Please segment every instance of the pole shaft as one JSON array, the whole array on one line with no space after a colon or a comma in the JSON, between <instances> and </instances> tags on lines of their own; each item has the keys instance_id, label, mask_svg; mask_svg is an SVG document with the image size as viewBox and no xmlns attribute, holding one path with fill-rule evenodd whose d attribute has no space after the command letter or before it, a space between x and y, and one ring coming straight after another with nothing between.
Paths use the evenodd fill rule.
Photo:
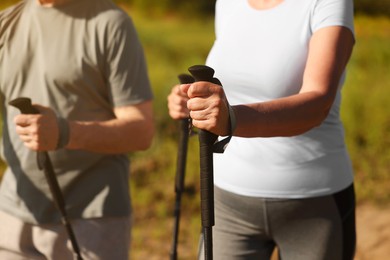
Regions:
<instances>
[{"instance_id":1,"label":"pole shaft","mask_svg":"<svg viewBox=\"0 0 390 260\"><path fill-rule=\"evenodd\" d=\"M176 260L178 256L177 249L178 242L179 236L180 220L181 210L181 200L184 189L185 173L187 153L188 148L189 130L189 118L179 120L180 131L180 135L178 148L177 161L176 173L175 182L175 192L176 196L174 212L174 218L175 216L173 231L173 239L170 257L171 260ZM178 77L181 84L185 84L194 82L193 77L187 74L180 74Z\"/></svg>"}]
</instances>

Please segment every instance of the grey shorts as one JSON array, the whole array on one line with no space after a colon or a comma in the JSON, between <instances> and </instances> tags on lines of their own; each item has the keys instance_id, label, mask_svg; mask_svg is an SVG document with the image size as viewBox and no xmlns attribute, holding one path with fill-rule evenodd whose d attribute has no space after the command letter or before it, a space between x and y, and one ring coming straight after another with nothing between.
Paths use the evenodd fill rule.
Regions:
<instances>
[{"instance_id":1,"label":"grey shorts","mask_svg":"<svg viewBox=\"0 0 390 260\"><path fill-rule=\"evenodd\" d=\"M271 199L247 197L234 194L215 187L215 225L213 229L213 255L215 260L261 260L270 259L274 248L278 248L281 259L286 260L352 260L355 252L356 237L355 226L355 198L353 184L342 191L332 195L305 199ZM199 256L203 260L203 244L201 240Z\"/></svg>"},{"instance_id":2,"label":"grey shorts","mask_svg":"<svg viewBox=\"0 0 390 260\"><path fill-rule=\"evenodd\" d=\"M71 260L76 259L65 229L61 224L49 225L35 225L27 224L12 216L0 211L0 260L24 260L28 259L41 260ZM93 260L103 260L107 259L124 260L129 260L129 254L131 221L129 217L120 217L118 218L107 218L83 219L72 221L72 226L74 230L77 242L80 246L82 255L84 259Z\"/></svg>"}]
</instances>

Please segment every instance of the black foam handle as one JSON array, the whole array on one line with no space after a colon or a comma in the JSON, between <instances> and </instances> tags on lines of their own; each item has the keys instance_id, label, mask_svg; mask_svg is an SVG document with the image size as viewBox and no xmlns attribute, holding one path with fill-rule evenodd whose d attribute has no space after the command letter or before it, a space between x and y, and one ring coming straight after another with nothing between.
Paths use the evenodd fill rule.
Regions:
<instances>
[{"instance_id":1,"label":"black foam handle","mask_svg":"<svg viewBox=\"0 0 390 260\"><path fill-rule=\"evenodd\" d=\"M211 82L213 81L213 77L215 72L212 68L205 65L195 65L193 66L192 66L188 69L192 76L194 77L195 81L206 81Z\"/></svg>"},{"instance_id":2,"label":"black foam handle","mask_svg":"<svg viewBox=\"0 0 390 260\"><path fill-rule=\"evenodd\" d=\"M22 114L39 114L39 112L36 108L32 106L32 103L30 98L22 97L18 98L17 98L9 102L9 105L13 106L19 109Z\"/></svg>"},{"instance_id":3,"label":"black foam handle","mask_svg":"<svg viewBox=\"0 0 390 260\"><path fill-rule=\"evenodd\" d=\"M195 82L195 80L191 75L187 74L179 74L178 77L180 84L190 84L194 82Z\"/></svg>"},{"instance_id":4,"label":"black foam handle","mask_svg":"<svg viewBox=\"0 0 390 260\"><path fill-rule=\"evenodd\" d=\"M200 184L201 194L201 209L202 227L210 227L214 226L215 222L214 213L214 193L213 170L213 146L216 141L218 136L208 131L204 130L199 130L200 156L200 175L201 180ZM195 65L188 69L196 81L205 81L215 83L217 79L213 78L214 74L214 70L208 66L202 65Z\"/></svg>"},{"instance_id":5,"label":"black foam handle","mask_svg":"<svg viewBox=\"0 0 390 260\"><path fill-rule=\"evenodd\" d=\"M214 226L214 193L213 170L213 145L216 139L216 138L207 131L201 129L198 134L199 138L200 150L200 182L201 204L201 209L202 227L210 227Z\"/></svg>"}]
</instances>

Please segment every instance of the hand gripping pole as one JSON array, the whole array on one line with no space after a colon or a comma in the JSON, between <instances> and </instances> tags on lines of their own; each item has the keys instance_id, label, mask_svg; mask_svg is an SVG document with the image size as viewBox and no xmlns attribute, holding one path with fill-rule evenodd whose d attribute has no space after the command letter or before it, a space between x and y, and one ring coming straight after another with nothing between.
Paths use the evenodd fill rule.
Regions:
<instances>
[{"instance_id":1,"label":"hand gripping pole","mask_svg":"<svg viewBox=\"0 0 390 260\"><path fill-rule=\"evenodd\" d=\"M212 239L212 228L214 225L214 193L213 170L213 145L217 140L218 136L206 130L199 130L198 137L199 135L200 153L200 181L201 203L201 218L203 231L204 247L205 260L213 260ZM196 82L203 81L212 82L220 85L219 81L213 77L215 72L212 68L202 65L196 65L189 68L189 70Z\"/></svg>"},{"instance_id":2,"label":"hand gripping pole","mask_svg":"<svg viewBox=\"0 0 390 260\"><path fill-rule=\"evenodd\" d=\"M50 158L47 152L37 152L37 160L38 168L44 172L47 181L53 198L54 203L61 214L62 218L62 222L65 227L73 248L78 260L83 260L78 244L71 225L69 220L67 214L65 206L65 201L59 185L55 174L53 168ZM38 110L32 106L31 99L22 97L13 100L9 102L9 104L19 109L22 114L39 114Z\"/></svg>"}]
</instances>

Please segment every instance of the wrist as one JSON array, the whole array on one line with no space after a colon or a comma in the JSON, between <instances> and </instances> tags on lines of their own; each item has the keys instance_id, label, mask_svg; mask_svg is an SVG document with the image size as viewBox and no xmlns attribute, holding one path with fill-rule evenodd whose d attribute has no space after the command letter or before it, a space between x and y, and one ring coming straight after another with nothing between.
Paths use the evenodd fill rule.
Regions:
<instances>
[{"instance_id":1,"label":"wrist","mask_svg":"<svg viewBox=\"0 0 390 260\"><path fill-rule=\"evenodd\" d=\"M68 145L70 137L70 133L69 122L64 118L58 116L57 119L58 126L59 132L57 146L56 148L57 150L65 148Z\"/></svg>"},{"instance_id":2,"label":"wrist","mask_svg":"<svg viewBox=\"0 0 390 260\"><path fill-rule=\"evenodd\" d=\"M228 104L229 118L229 135L233 135L237 125L236 117L235 112L233 108L233 107Z\"/></svg>"}]
</instances>

